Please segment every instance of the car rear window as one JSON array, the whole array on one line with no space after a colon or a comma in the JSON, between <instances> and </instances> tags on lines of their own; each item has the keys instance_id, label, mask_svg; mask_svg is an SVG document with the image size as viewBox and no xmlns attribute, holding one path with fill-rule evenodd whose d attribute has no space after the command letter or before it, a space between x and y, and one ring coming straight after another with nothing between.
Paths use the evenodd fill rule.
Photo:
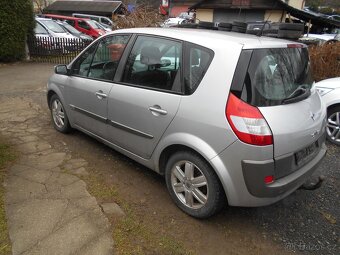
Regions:
<instances>
[{"instance_id":1,"label":"car rear window","mask_svg":"<svg viewBox=\"0 0 340 255\"><path fill-rule=\"evenodd\" d=\"M280 105L288 102L292 98L299 96L298 90L305 91L309 91L313 83L312 75L307 48L276 48L272 49L257 49L253 50L248 68L245 75L244 83L241 95L242 100L252 105L260 107L263 106L271 106Z\"/></svg>"}]
</instances>

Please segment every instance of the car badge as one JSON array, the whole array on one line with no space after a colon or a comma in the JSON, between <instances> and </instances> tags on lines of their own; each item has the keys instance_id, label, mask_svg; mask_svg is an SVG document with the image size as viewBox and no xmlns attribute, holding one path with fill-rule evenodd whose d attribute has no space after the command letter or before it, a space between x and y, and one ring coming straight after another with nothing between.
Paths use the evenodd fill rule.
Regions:
<instances>
[{"instance_id":1,"label":"car badge","mask_svg":"<svg viewBox=\"0 0 340 255\"><path fill-rule=\"evenodd\" d=\"M315 121L315 116L316 118L315 113L312 113L311 111L310 116L313 121Z\"/></svg>"}]
</instances>

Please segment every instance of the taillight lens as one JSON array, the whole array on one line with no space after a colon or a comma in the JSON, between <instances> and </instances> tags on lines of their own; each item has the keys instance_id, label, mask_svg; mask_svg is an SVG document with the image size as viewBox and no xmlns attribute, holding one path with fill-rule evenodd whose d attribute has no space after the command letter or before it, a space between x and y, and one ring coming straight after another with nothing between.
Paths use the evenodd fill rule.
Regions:
<instances>
[{"instance_id":1,"label":"taillight lens","mask_svg":"<svg viewBox=\"0 0 340 255\"><path fill-rule=\"evenodd\" d=\"M230 93L226 108L226 116L229 123L232 129L239 139L244 142L253 145L264 146L273 144L273 139L271 131L266 121L261 113L258 108L250 105L237 98L234 94Z\"/></svg>"}]
</instances>

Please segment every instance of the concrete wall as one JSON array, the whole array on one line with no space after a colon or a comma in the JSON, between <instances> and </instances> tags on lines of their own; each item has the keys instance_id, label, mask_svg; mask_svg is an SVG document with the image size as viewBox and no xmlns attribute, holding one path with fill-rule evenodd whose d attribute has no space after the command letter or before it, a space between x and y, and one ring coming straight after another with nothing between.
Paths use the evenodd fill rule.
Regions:
<instances>
[{"instance_id":1,"label":"concrete wall","mask_svg":"<svg viewBox=\"0 0 340 255\"><path fill-rule=\"evenodd\" d=\"M197 9L196 12L196 18L198 23L199 19L201 21L207 21L212 22L213 20L213 16L214 14L213 9Z\"/></svg>"},{"instance_id":2,"label":"concrete wall","mask_svg":"<svg viewBox=\"0 0 340 255\"><path fill-rule=\"evenodd\" d=\"M265 22L267 20L273 22L284 22L286 15L286 13L284 11L280 10L267 10L265 13L264 18Z\"/></svg>"},{"instance_id":3,"label":"concrete wall","mask_svg":"<svg viewBox=\"0 0 340 255\"><path fill-rule=\"evenodd\" d=\"M293 7L297 9L303 9L305 2L305 0L289 0L288 4Z\"/></svg>"}]
</instances>

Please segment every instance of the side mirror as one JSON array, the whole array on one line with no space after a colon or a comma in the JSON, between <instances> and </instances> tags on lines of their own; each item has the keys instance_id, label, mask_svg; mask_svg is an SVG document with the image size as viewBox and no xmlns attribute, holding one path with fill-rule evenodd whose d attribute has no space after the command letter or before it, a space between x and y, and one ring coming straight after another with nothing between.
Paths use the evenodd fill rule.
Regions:
<instances>
[{"instance_id":1,"label":"side mirror","mask_svg":"<svg viewBox=\"0 0 340 255\"><path fill-rule=\"evenodd\" d=\"M68 70L66 65L58 65L56 66L55 67L55 72L56 74L67 75L69 74L69 70Z\"/></svg>"}]
</instances>

